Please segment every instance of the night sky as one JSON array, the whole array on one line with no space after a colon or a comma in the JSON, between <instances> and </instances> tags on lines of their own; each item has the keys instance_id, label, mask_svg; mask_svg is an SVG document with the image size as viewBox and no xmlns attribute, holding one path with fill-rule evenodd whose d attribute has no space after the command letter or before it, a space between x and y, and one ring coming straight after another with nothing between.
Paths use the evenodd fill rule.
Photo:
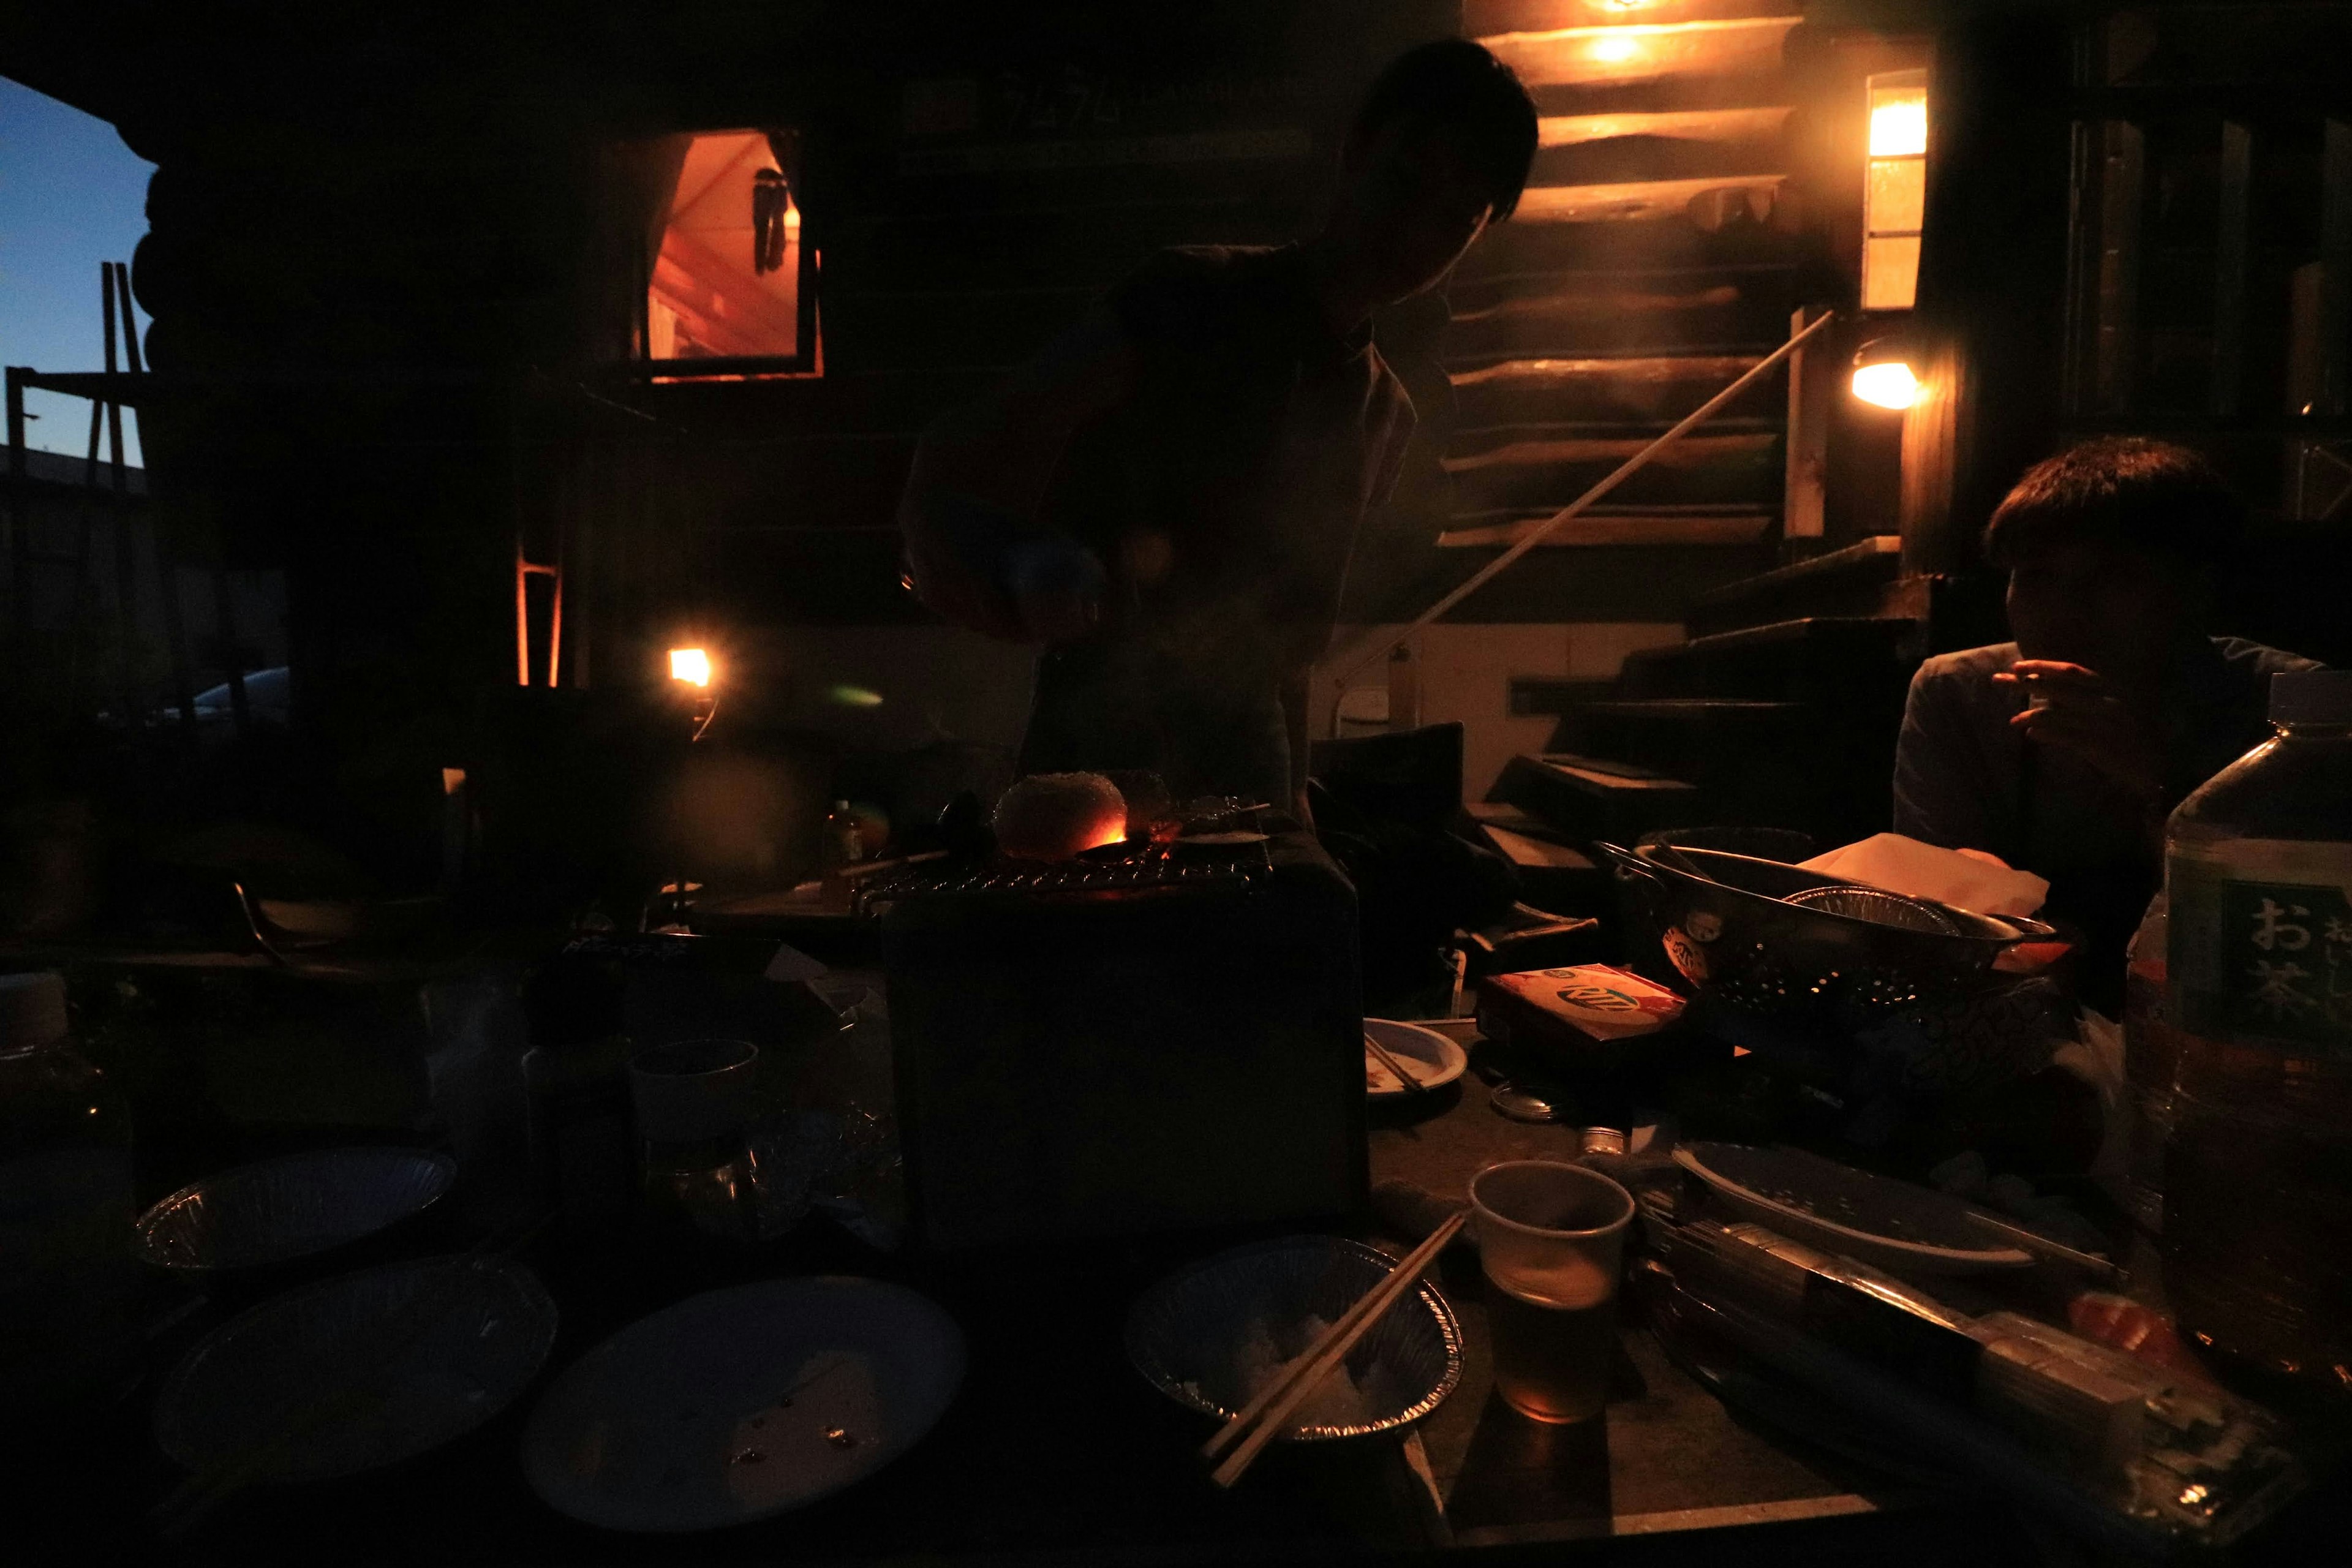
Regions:
<instances>
[{"instance_id":1,"label":"night sky","mask_svg":"<svg viewBox=\"0 0 2352 1568\"><path fill-rule=\"evenodd\" d=\"M0 363L60 372L103 368L103 331L100 303L100 262L129 259L146 226L143 209L147 181L154 167L131 152L110 124L5 79L0 79ZM79 400L34 393L27 395L27 412L43 416L28 425L29 447L79 455L86 447L89 405ZM130 458L140 462L135 417L125 420Z\"/></svg>"}]
</instances>

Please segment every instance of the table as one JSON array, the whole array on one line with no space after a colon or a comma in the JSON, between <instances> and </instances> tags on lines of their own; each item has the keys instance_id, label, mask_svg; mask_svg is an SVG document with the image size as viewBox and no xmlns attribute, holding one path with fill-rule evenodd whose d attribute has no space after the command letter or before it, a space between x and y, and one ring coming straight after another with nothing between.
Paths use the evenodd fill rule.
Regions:
<instances>
[{"instance_id":1,"label":"table","mask_svg":"<svg viewBox=\"0 0 2352 1568\"><path fill-rule=\"evenodd\" d=\"M1201 1240L1139 1243L971 1264L919 1263L876 1253L820 1222L761 1254L536 1243L527 1253L564 1310L550 1375L628 1321L695 1291L758 1278L817 1271L902 1279L946 1305L969 1336L971 1373L942 1426L892 1468L816 1507L737 1531L682 1538L622 1537L571 1523L537 1502L517 1456L530 1394L464 1440L374 1476L234 1496L186 1540L156 1542L146 1515L181 1478L146 1435L153 1385L196 1338L239 1304L232 1292L158 1338L149 1386L83 1429L29 1432L2 1425L0 1537L17 1560L215 1562L232 1545L238 1562L593 1563L1055 1559L1085 1563L1339 1560L1381 1552L1511 1560L1580 1541L1591 1553L1671 1550L1678 1560L1745 1560L1760 1549L1855 1560L1979 1561L2031 1554L2003 1512L1938 1497L1745 1423L1672 1362L1643 1329L1629 1330L1618 1394L1604 1421L1562 1429L1525 1421L1493 1396L1475 1257L1460 1247L1442 1262L1442 1280L1463 1320L1467 1354L1463 1384L1407 1441L1277 1447L1231 1493L1208 1486L1193 1451L1206 1433L1196 1417L1159 1397L1127 1367L1118 1335L1129 1303L1152 1281L1201 1251ZM1372 1174L1458 1194L1475 1169L1501 1157L1573 1155L1573 1131L1502 1120L1475 1077L1422 1101L1374 1110ZM402 1240L410 1253L460 1249L478 1236L481 1212L454 1201ZM173 1128L176 1164L150 1197L205 1167L187 1124ZM247 1136L214 1150L218 1164L263 1152ZM250 1054L240 1035L214 1051L213 1077L228 1062ZM184 1101L195 1084L159 1076L158 1096ZM289 1068L276 1057L263 1081L278 1085Z\"/></svg>"}]
</instances>

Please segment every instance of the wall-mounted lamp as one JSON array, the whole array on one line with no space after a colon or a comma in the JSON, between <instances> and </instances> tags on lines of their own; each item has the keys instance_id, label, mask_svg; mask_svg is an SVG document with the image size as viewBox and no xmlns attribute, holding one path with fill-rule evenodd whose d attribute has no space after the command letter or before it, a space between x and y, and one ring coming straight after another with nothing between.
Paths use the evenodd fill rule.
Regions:
<instances>
[{"instance_id":1,"label":"wall-mounted lamp","mask_svg":"<svg viewBox=\"0 0 2352 1568\"><path fill-rule=\"evenodd\" d=\"M1880 338L1864 344L1854 358L1851 389L1855 398L1876 406L1898 411L1909 408L1918 396L1920 384L1908 358L1906 347L1898 338Z\"/></svg>"},{"instance_id":2,"label":"wall-mounted lamp","mask_svg":"<svg viewBox=\"0 0 2352 1568\"><path fill-rule=\"evenodd\" d=\"M713 670L708 651L700 647L678 647L668 650L668 670L670 679L699 688L707 688L711 684Z\"/></svg>"}]
</instances>

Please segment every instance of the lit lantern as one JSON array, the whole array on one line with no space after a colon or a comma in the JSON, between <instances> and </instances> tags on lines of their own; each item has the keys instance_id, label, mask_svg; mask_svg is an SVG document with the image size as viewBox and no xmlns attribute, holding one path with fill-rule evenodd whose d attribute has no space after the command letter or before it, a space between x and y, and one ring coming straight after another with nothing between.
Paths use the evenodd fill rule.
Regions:
<instances>
[{"instance_id":1,"label":"lit lantern","mask_svg":"<svg viewBox=\"0 0 2352 1568\"><path fill-rule=\"evenodd\" d=\"M1898 339L1882 338L1864 345L1855 357L1851 386L1853 395L1864 402L1892 410L1907 409L1917 398L1921 385Z\"/></svg>"},{"instance_id":2,"label":"lit lantern","mask_svg":"<svg viewBox=\"0 0 2352 1568\"><path fill-rule=\"evenodd\" d=\"M712 665L707 651L700 647L680 647L668 650L668 668L671 679L699 688L709 688L712 679Z\"/></svg>"},{"instance_id":3,"label":"lit lantern","mask_svg":"<svg viewBox=\"0 0 2352 1568\"><path fill-rule=\"evenodd\" d=\"M1867 144L1861 304L1865 310L1908 310L1915 304L1924 225L1928 110L1927 72L1916 69L1872 75L1867 81Z\"/></svg>"}]
</instances>

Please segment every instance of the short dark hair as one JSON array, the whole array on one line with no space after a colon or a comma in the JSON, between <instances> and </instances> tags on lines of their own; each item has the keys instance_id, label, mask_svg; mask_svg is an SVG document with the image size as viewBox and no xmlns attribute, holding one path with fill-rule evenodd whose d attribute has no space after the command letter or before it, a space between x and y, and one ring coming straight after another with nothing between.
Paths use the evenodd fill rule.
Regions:
<instances>
[{"instance_id":1,"label":"short dark hair","mask_svg":"<svg viewBox=\"0 0 2352 1568\"><path fill-rule=\"evenodd\" d=\"M1532 100L1512 70L1480 44L1458 37L1422 44L1397 57L1379 74L1359 107L1349 131L1350 143L1365 143L1392 122L1420 118L1462 131L1474 166L1487 184L1495 222L1510 216L1525 186L1538 142L1537 114Z\"/></svg>"},{"instance_id":2,"label":"short dark hair","mask_svg":"<svg viewBox=\"0 0 2352 1568\"><path fill-rule=\"evenodd\" d=\"M2202 457L2186 447L2145 437L2125 437L2093 439L2035 465L2024 474L1994 511L1984 535L1985 557L2001 568L2045 550L2074 542L2102 544L2172 557L2188 564L2209 567L2226 561L2242 536L2246 512L2242 502L2216 469Z\"/></svg>"}]
</instances>

